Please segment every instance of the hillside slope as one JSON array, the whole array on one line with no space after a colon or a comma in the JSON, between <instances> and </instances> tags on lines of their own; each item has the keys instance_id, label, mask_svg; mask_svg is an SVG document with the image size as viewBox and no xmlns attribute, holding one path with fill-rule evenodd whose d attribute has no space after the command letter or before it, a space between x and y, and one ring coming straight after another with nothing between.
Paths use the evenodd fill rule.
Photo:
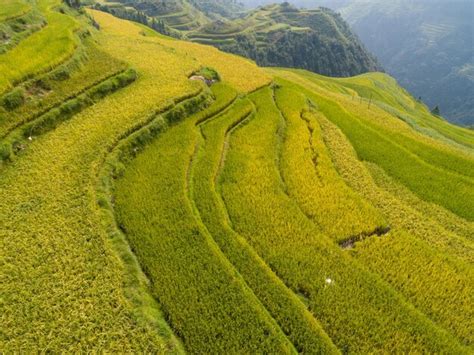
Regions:
<instances>
[{"instance_id":1,"label":"hillside slope","mask_svg":"<svg viewBox=\"0 0 474 355\"><path fill-rule=\"evenodd\" d=\"M158 7L156 2L148 3L134 0L121 3L100 2L96 7L123 18L132 19L148 25L163 33L172 34L196 42L215 46L222 50L251 58L263 66L281 66L307 69L321 74L333 76L349 76L382 69L380 65L367 51L342 18L337 14L328 9L306 10L299 10L287 4L266 6L246 13L240 13L231 1L218 2L212 6L204 7L205 1L196 1L191 4L184 1L174 3L174 7ZM221 3L228 4L227 12L221 11Z\"/></svg>"},{"instance_id":2,"label":"hillside slope","mask_svg":"<svg viewBox=\"0 0 474 355\"><path fill-rule=\"evenodd\" d=\"M453 122L466 125L474 125L474 6L473 1L463 0L449 2L441 0L431 1L422 0L414 1L401 0L390 2L372 0L363 2L354 1L339 10L361 38L372 53L376 54L386 70L414 95L419 96L432 108L438 105L444 117ZM389 27L391 31L383 31Z\"/></svg>"},{"instance_id":3,"label":"hillside slope","mask_svg":"<svg viewBox=\"0 0 474 355\"><path fill-rule=\"evenodd\" d=\"M366 47L374 54L388 73L396 78L402 86L409 90L414 96L420 97L431 109L438 105L443 117L450 121L461 125L472 126L474 121L474 3L469 0L446 1L442 0L397 0L393 1L377 0L291 0L292 4L309 8L325 6L339 12L361 39ZM244 5L254 7L264 4L284 1L243 1Z\"/></svg>"},{"instance_id":4,"label":"hillside slope","mask_svg":"<svg viewBox=\"0 0 474 355\"><path fill-rule=\"evenodd\" d=\"M94 10L75 10L52 0L37 4L10 0L19 17L35 11L48 21L0 55L0 61L13 74L20 65L23 74L5 77L0 102L0 227L2 258L1 350L7 352L312 353L406 352L464 354L473 353L474 251L474 132L451 125L436 117L385 74L371 73L349 78L330 78L301 70L278 68L261 68L248 60L207 46L166 37L143 26ZM23 53L14 49L47 44L55 26L65 26L63 46L55 43L56 55L38 57L35 66L22 66ZM215 82L199 78L212 74Z\"/></svg>"}]
</instances>

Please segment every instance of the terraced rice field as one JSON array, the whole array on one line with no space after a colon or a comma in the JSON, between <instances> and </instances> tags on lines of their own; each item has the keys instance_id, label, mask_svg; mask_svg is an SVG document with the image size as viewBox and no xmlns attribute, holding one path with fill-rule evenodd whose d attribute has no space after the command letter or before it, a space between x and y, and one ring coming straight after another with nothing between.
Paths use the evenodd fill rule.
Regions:
<instances>
[{"instance_id":1,"label":"terraced rice field","mask_svg":"<svg viewBox=\"0 0 474 355\"><path fill-rule=\"evenodd\" d=\"M31 6L25 1L18 0L14 1L10 0L2 0L0 3L0 21L4 21L10 19L23 15L31 9Z\"/></svg>"},{"instance_id":2,"label":"terraced rice field","mask_svg":"<svg viewBox=\"0 0 474 355\"><path fill-rule=\"evenodd\" d=\"M474 348L474 150L474 134L436 118L385 74L368 74L352 78L334 79L296 70L260 68L250 61L202 45L155 36L140 26L91 9L87 16L70 9L61 14L49 0L41 0L37 8L47 20L47 25L24 38L0 56L7 73L0 98L0 229L2 257L1 351L24 352L317 353L429 353L470 354ZM204 67L214 68L222 79L210 87L189 77ZM23 52L47 43L58 50L36 58L34 64L22 65ZM91 26L91 15L100 29Z\"/></svg>"}]
</instances>

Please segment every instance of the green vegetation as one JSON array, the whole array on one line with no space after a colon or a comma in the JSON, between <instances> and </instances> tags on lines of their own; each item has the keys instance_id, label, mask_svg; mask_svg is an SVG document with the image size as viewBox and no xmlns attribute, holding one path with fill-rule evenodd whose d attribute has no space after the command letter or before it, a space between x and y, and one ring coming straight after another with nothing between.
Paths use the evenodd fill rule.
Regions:
<instances>
[{"instance_id":1,"label":"green vegetation","mask_svg":"<svg viewBox=\"0 0 474 355\"><path fill-rule=\"evenodd\" d=\"M0 79L0 95L17 83L33 75L45 72L62 63L66 60L71 57L78 44L78 40L74 33L78 27L78 23L73 17L57 12L54 8L61 3L57 0L40 0L38 3L38 9L43 15L47 24L44 28L33 33L18 44L18 45L7 52L0 55L0 71L3 75ZM15 63L13 67L10 63Z\"/></svg>"},{"instance_id":2,"label":"green vegetation","mask_svg":"<svg viewBox=\"0 0 474 355\"><path fill-rule=\"evenodd\" d=\"M388 2L378 0L363 2L350 0L336 8L365 43L370 51L376 55L385 69L416 97L420 97L431 108L438 106L441 114L448 120L455 123L468 126L474 124L474 104L471 94L474 90L472 48L472 42L474 27L472 19L473 5L470 0L460 0L453 3L439 0L414 4L407 0L399 0ZM392 28L386 32L387 23Z\"/></svg>"},{"instance_id":3,"label":"green vegetation","mask_svg":"<svg viewBox=\"0 0 474 355\"><path fill-rule=\"evenodd\" d=\"M254 59L261 66L279 66L303 68L326 75L339 76L349 76L380 69L378 63L366 50L341 17L327 8L322 8L315 10L299 10L287 4L266 6L246 13L241 11L234 1L227 0L215 1L176 1L171 4L164 2L131 0L123 3L99 1L95 8L109 12L119 17L142 23L164 34L214 46L222 50Z\"/></svg>"},{"instance_id":4,"label":"green vegetation","mask_svg":"<svg viewBox=\"0 0 474 355\"><path fill-rule=\"evenodd\" d=\"M4 21L10 19L21 16L30 10L31 6L25 1L19 0L0 0L0 21Z\"/></svg>"},{"instance_id":5,"label":"green vegetation","mask_svg":"<svg viewBox=\"0 0 474 355\"><path fill-rule=\"evenodd\" d=\"M210 81L220 81L220 77L218 73L215 69L207 67L203 67L205 68L202 68L193 75L196 75L201 76L207 80Z\"/></svg>"},{"instance_id":6,"label":"green vegetation","mask_svg":"<svg viewBox=\"0 0 474 355\"><path fill-rule=\"evenodd\" d=\"M44 18L38 9L34 8L27 12L18 16L0 23L0 53L4 53L19 44L21 40L27 37L33 33L39 30L46 25Z\"/></svg>"},{"instance_id":7,"label":"green vegetation","mask_svg":"<svg viewBox=\"0 0 474 355\"><path fill-rule=\"evenodd\" d=\"M106 96L128 85L137 79L137 74L134 69L129 69L124 72L104 81L72 99L66 101L37 118L33 121L23 125L9 134L3 141L0 146L0 160L7 161L11 161L14 154L24 149L26 140L31 140L37 136L53 129L63 122L69 119L79 112L92 105L102 99Z\"/></svg>"},{"instance_id":8,"label":"green vegetation","mask_svg":"<svg viewBox=\"0 0 474 355\"><path fill-rule=\"evenodd\" d=\"M472 156L464 156L459 153L455 154L449 147L443 146L438 148L434 143L429 145L419 137L404 134L400 131L393 131L393 127L383 128L388 125L382 121L378 122L367 106L359 104L354 109L349 98L340 98L341 102L329 99L314 91L310 91L306 88L300 87L301 91L307 94L308 98L314 101L323 114L329 119L338 125L351 142L360 158L377 164L427 201L434 202L463 217L470 221L474 221L474 207L472 203L473 195L472 164L473 160ZM466 199L452 199L452 193L467 197ZM387 115L386 111L380 114ZM393 122L396 128L397 122Z\"/></svg>"},{"instance_id":9,"label":"green vegetation","mask_svg":"<svg viewBox=\"0 0 474 355\"><path fill-rule=\"evenodd\" d=\"M71 63L67 63L57 68L50 72L35 77L12 90L12 92L19 90L24 92L26 97L22 104L13 110L9 111L3 110L0 106L0 137L4 137L15 128L44 114L53 108L58 106L63 102L71 99L110 77L119 73L126 69L126 64L119 60L98 49L91 41L84 41L85 53L80 55L79 58L74 58ZM68 76L67 80L57 80L59 72L66 71L72 73ZM10 95L8 92L4 97Z\"/></svg>"},{"instance_id":10,"label":"green vegetation","mask_svg":"<svg viewBox=\"0 0 474 355\"><path fill-rule=\"evenodd\" d=\"M379 73L367 74L349 78L330 78L300 70L293 71L307 79L332 91L343 93L355 100L361 100L366 104L370 103L376 105L407 123L416 130L426 135L451 144L465 145L470 148L474 148L472 144L473 135L471 130L453 125L431 114L426 106L411 96L397 84L395 80L386 74Z\"/></svg>"},{"instance_id":11,"label":"green vegetation","mask_svg":"<svg viewBox=\"0 0 474 355\"><path fill-rule=\"evenodd\" d=\"M416 313L374 276L367 273L335 245L325 238L312 223L308 221L295 202L290 199L283 189L278 167L275 162L278 157L279 136L275 134L280 130L281 123L273 117L279 117L269 92L262 92L255 96L255 102L261 115L236 132L232 139L221 182L223 196L235 229L249 241L275 271L294 291L304 295L311 310L321 322L336 346L350 352L363 352L376 349L382 350L386 347L403 349L404 344L412 349L417 346L427 349L447 346L446 351L455 351L451 342L421 315ZM383 321L384 315L391 318L390 322ZM242 183L247 189L237 188ZM388 315L396 313L397 319ZM415 336L415 329L421 332ZM439 343L431 343L436 338ZM438 334L429 335L430 331Z\"/></svg>"},{"instance_id":12,"label":"green vegetation","mask_svg":"<svg viewBox=\"0 0 474 355\"><path fill-rule=\"evenodd\" d=\"M474 254L474 134L436 117L385 74L374 73L348 78L331 78L295 69L260 68L249 60L210 47L160 35L144 25L118 19L102 11L77 9L76 1L28 3L28 9L15 0L8 0L11 15L0 26L14 43L3 43L0 63L8 69L0 99L0 228L2 256L1 350L7 352L252 353L379 353L395 352L469 354L473 352ZM245 31L238 25L247 21L262 31L278 37L283 31L307 33L315 23L321 29L336 20L325 10L299 11L286 5L270 6L229 21L225 0L208 2L142 2L143 12L168 10L160 19L167 29L190 26L210 40L234 41L226 36ZM26 64L26 56L35 46L58 47ZM344 40L344 28L336 26L334 40ZM197 11L191 23L184 22L190 11Z\"/></svg>"},{"instance_id":13,"label":"green vegetation","mask_svg":"<svg viewBox=\"0 0 474 355\"><path fill-rule=\"evenodd\" d=\"M184 124L171 127L131 162L123 177L117 184L117 189L124 192L117 195L118 221L127 235L133 249L138 251L137 256L153 283L153 292L163 305L172 326L182 338L186 347L192 352L237 351L253 352L263 348L278 353L291 351L291 345L271 319L222 253L200 221L193 218L192 207L186 195L187 175L194 148L193 131L186 128L195 122L215 113L215 109L211 105L209 113L205 111L187 120ZM139 203L146 205L146 210L137 210L133 207ZM169 222L148 224L148 220ZM154 203L157 199L164 202L159 204ZM152 238L159 234L161 238Z\"/></svg>"},{"instance_id":14,"label":"green vegetation","mask_svg":"<svg viewBox=\"0 0 474 355\"><path fill-rule=\"evenodd\" d=\"M303 95L299 94L296 87L287 85L276 90L276 102L285 119L286 129L284 136L284 144L281 156L281 165L282 175L288 195L294 199L304 213L320 227L323 232L339 242L349 239L360 238L387 229L387 225L380 215L371 205L364 201L345 185L333 168L330 158L321 136L321 131L314 108L309 108ZM324 209L319 208L324 205Z\"/></svg>"},{"instance_id":15,"label":"green vegetation","mask_svg":"<svg viewBox=\"0 0 474 355\"><path fill-rule=\"evenodd\" d=\"M24 96L25 94L23 89L21 88L16 88L10 92L3 97L2 100L1 104L6 110L10 111L20 106L24 103Z\"/></svg>"}]
</instances>

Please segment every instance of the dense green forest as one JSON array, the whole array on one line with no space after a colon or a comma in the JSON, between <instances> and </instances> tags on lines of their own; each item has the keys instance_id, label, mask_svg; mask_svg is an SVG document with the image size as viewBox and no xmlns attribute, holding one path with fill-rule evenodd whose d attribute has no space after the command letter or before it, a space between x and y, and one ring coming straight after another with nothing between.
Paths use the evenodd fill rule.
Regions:
<instances>
[{"instance_id":1,"label":"dense green forest","mask_svg":"<svg viewBox=\"0 0 474 355\"><path fill-rule=\"evenodd\" d=\"M196 0L188 2L184 0L172 3L151 1L123 0L123 3L111 2L100 2L95 7L118 16L143 23L162 33L204 44L209 44L225 51L245 56L254 60L261 66L281 66L307 69L321 74L335 76L349 76L382 69L373 56L369 54L341 16L326 8L308 11L295 8L287 3L268 6L247 13L235 2L226 0L210 2Z\"/></svg>"}]
</instances>

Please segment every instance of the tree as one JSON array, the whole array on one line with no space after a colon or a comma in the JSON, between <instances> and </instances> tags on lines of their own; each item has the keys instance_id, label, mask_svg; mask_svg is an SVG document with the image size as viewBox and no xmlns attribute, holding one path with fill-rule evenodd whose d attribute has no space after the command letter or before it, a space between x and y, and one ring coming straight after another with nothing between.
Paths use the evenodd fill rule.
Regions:
<instances>
[{"instance_id":1,"label":"tree","mask_svg":"<svg viewBox=\"0 0 474 355\"><path fill-rule=\"evenodd\" d=\"M80 0L65 0L65 2L69 7L76 8L76 9L80 7L81 5Z\"/></svg>"},{"instance_id":2,"label":"tree","mask_svg":"<svg viewBox=\"0 0 474 355\"><path fill-rule=\"evenodd\" d=\"M438 105L436 105L431 111L432 114L438 116L440 116L440 110Z\"/></svg>"}]
</instances>

